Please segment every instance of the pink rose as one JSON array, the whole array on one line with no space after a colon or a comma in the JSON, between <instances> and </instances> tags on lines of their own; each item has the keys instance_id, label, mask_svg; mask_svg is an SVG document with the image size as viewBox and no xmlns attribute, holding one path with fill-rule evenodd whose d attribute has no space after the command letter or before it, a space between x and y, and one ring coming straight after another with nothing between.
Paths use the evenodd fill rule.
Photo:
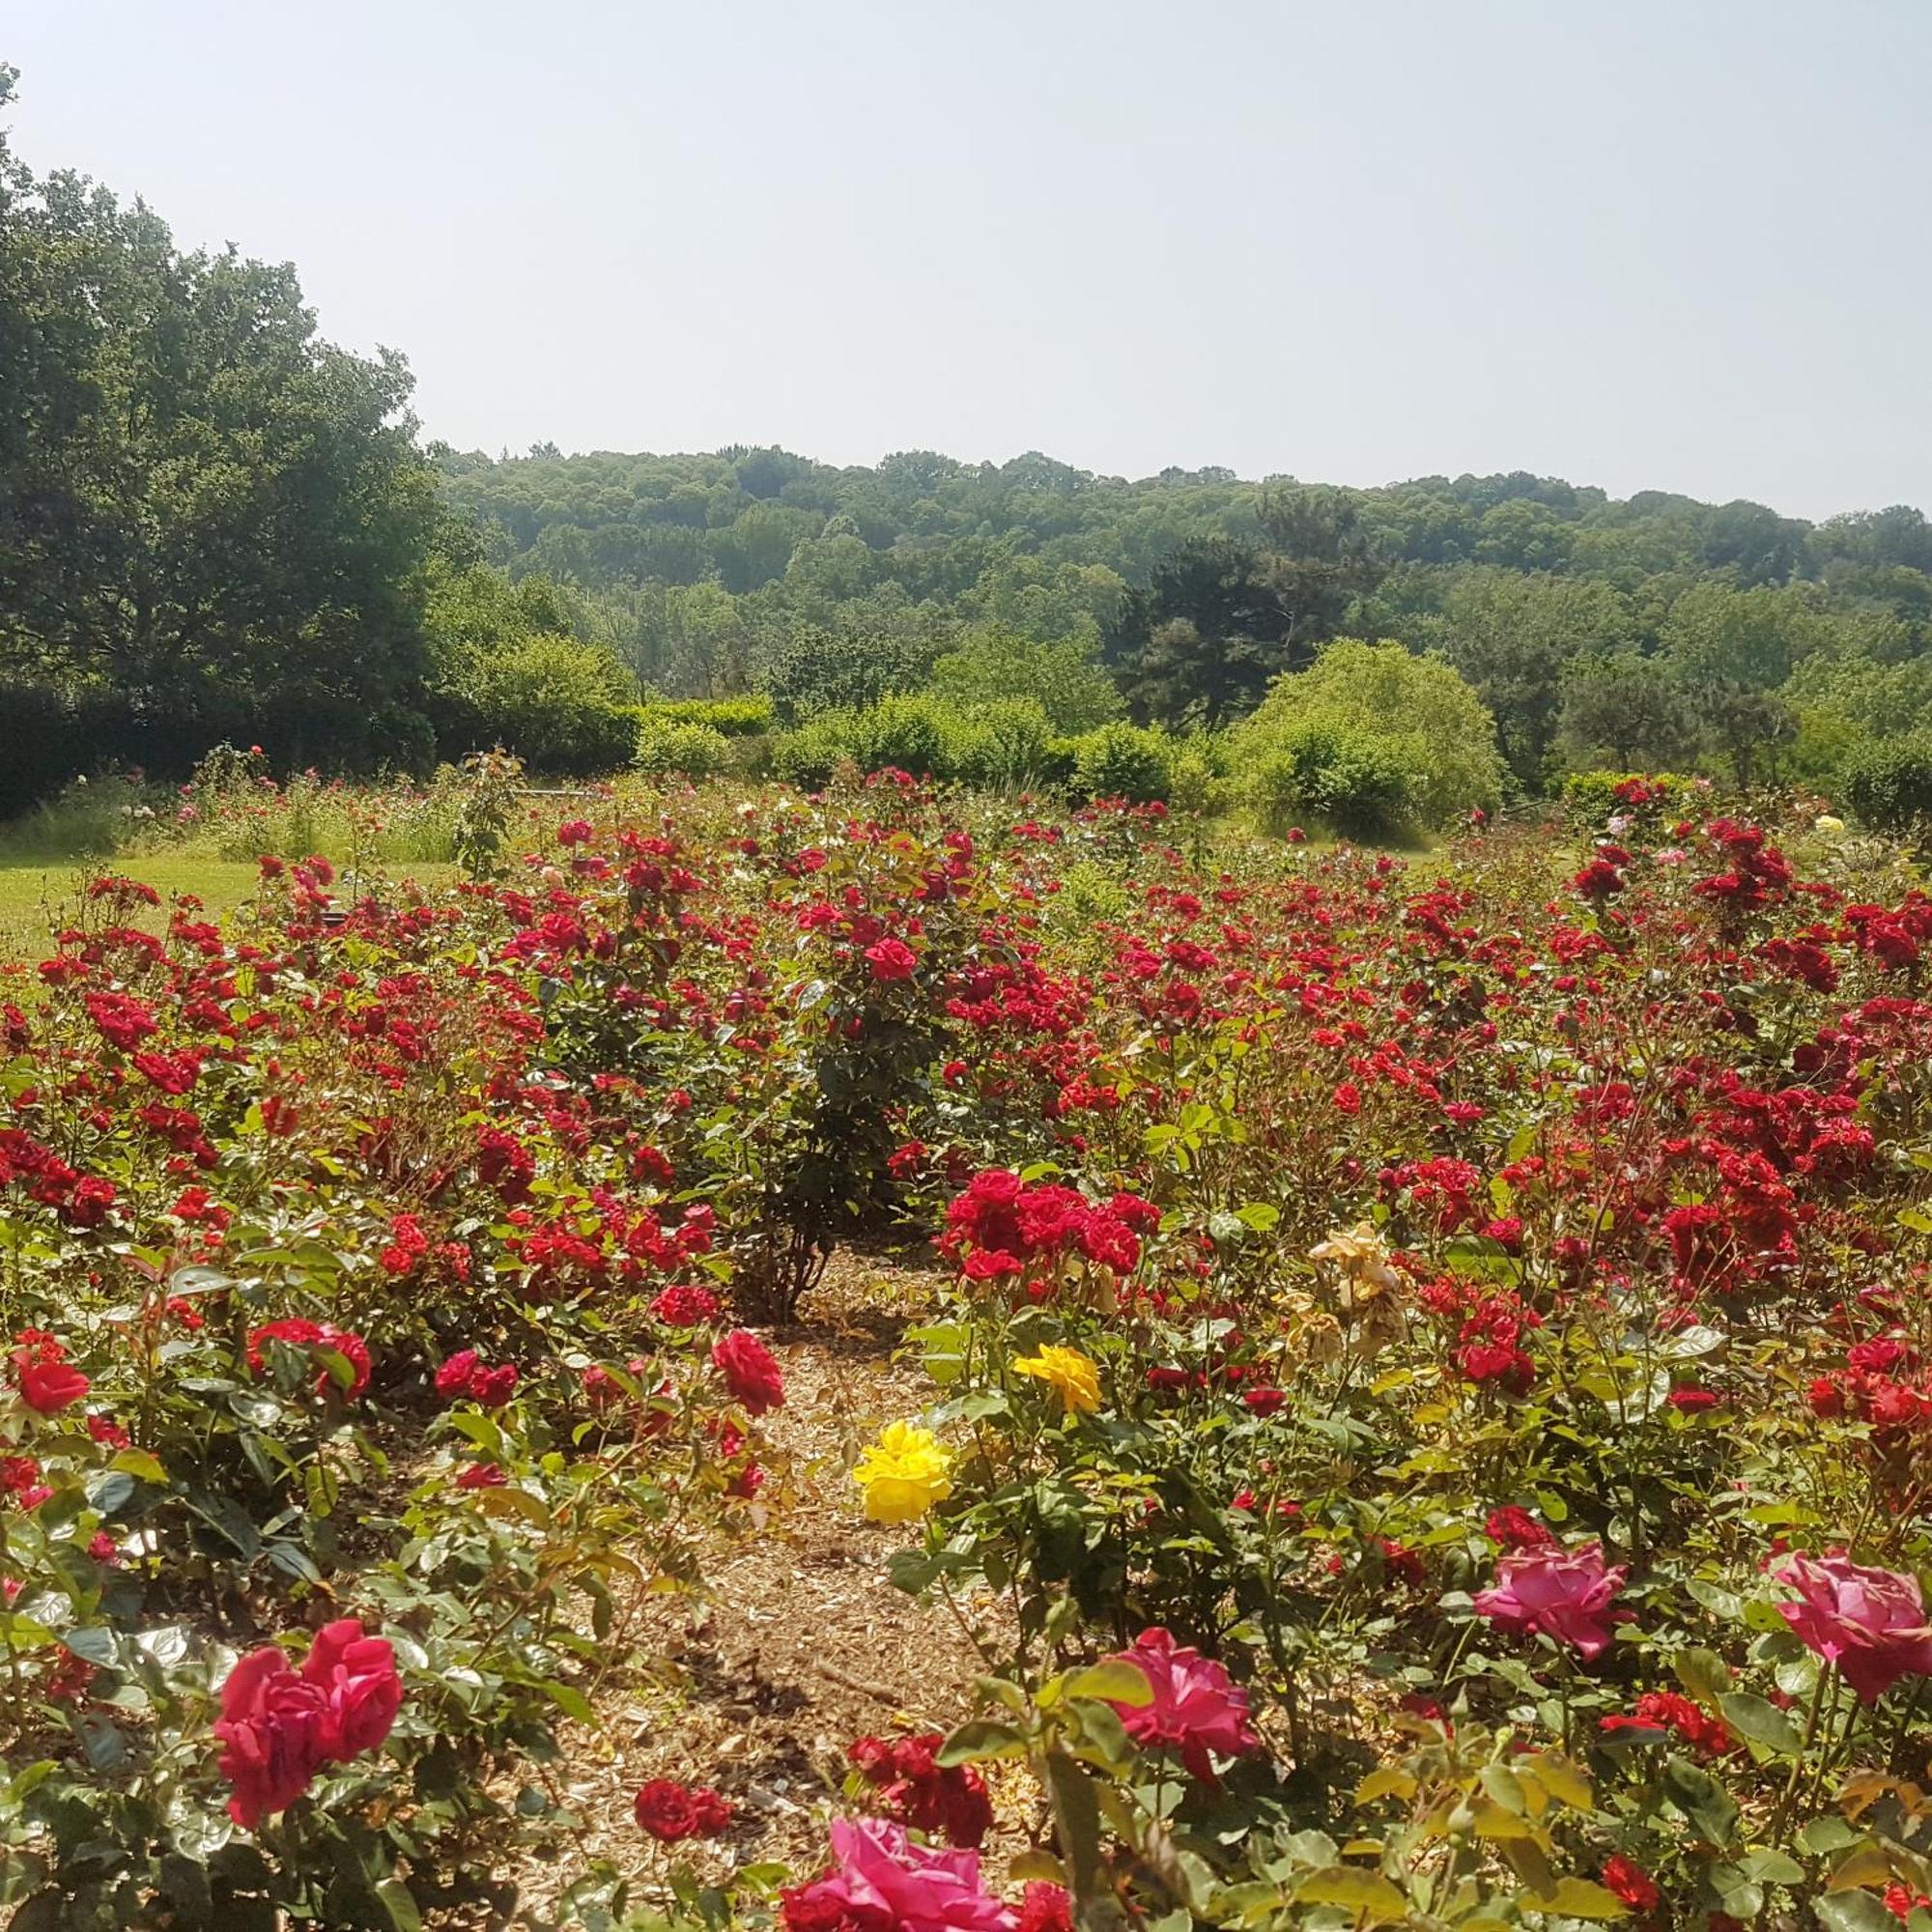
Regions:
<instances>
[{"instance_id":1,"label":"pink rose","mask_svg":"<svg viewBox=\"0 0 1932 1932\"><path fill-rule=\"evenodd\" d=\"M1153 1696L1147 1705L1114 1704L1126 1731L1138 1744L1174 1747L1190 1773L1207 1783L1217 1781L1211 1755L1236 1756L1261 1747L1248 1721L1248 1698L1220 1663L1188 1647L1178 1646L1166 1629L1155 1627L1142 1633L1132 1647L1115 1659L1137 1666L1147 1678Z\"/></svg>"},{"instance_id":2,"label":"pink rose","mask_svg":"<svg viewBox=\"0 0 1932 1932\"><path fill-rule=\"evenodd\" d=\"M978 1853L960 1850L941 1851L913 1844L904 1828L882 1819L835 1820L829 1829L835 1867L823 1880L784 1895L785 1925L799 1928L849 1924L893 1928L891 1932L1016 1932L1017 1915L981 1887Z\"/></svg>"},{"instance_id":3,"label":"pink rose","mask_svg":"<svg viewBox=\"0 0 1932 1932\"><path fill-rule=\"evenodd\" d=\"M1798 1601L1778 1604L1778 1611L1801 1639L1824 1660L1834 1663L1861 1701L1871 1704L1903 1675L1932 1675L1932 1628L1928 1628L1919 1583L1910 1575L1857 1565L1840 1552L1816 1559L1795 1554L1770 1574L1801 1594Z\"/></svg>"},{"instance_id":4,"label":"pink rose","mask_svg":"<svg viewBox=\"0 0 1932 1932\"><path fill-rule=\"evenodd\" d=\"M1474 1597L1474 1606L1481 1615L1504 1628L1544 1634L1576 1651L1588 1662L1607 1648L1612 1634L1602 1618L1626 1577L1625 1567L1605 1568L1600 1544L1594 1541L1569 1550L1556 1546L1520 1548L1503 1554L1498 1560L1496 1583Z\"/></svg>"}]
</instances>

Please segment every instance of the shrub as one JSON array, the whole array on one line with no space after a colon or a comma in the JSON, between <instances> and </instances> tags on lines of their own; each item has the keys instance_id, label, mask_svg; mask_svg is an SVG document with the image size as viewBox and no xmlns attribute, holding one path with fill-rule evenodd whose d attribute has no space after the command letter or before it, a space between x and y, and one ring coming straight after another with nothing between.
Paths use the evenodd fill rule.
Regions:
<instances>
[{"instance_id":1,"label":"shrub","mask_svg":"<svg viewBox=\"0 0 1932 1932\"><path fill-rule=\"evenodd\" d=\"M706 723L667 721L657 715L648 715L639 734L635 763L639 771L654 777L680 776L696 779L714 776L725 769L730 753L729 742L722 732Z\"/></svg>"},{"instance_id":2,"label":"shrub","mask_svg":"<svg viewBox=\"0 0 1932 1932\"><path fill-rule=\"evenodd\" d=\"M1317 816L1347 837L1361 839L1399 838L1414 830L1416 790L1401 748L1385 739L1318 719L1277 738L1274 750L1258 764L1249 787L1250 802L1264 829L1279 837L1304 817Z\"/></svg>"},{"instance_id":3,"label":"shrub","mask_svg":"<svg viewBox=\"0 0 1932 1932\"><path fill-rule=\"evenodd\" d=\"M536 772L568 776L596 775L627 765L634 755L637 725L627 675L606 646L558 634L537 634L471 653L462 661L439 696L438 737L444 759L500 745Z\"/></svg>"},{"instance_id":4,"label":"shrub","mask_svg":"<svg viewBox=\"0 0 1932 1932\"><path fill-rule=\"evenodd\" d=\"M848 741L852 757L867 773L893 767L920 777L952 778L951 741L958 735L959 720L940 700L924 695L890 696L851 719Z\"/></svg>"},{"instance_id":5,"label":"shrub","mask_svg":"<svg viewBox=\"0 0 1932 1932\"><path fill-rule=\"evenodd\" d=\"M1316 722L1334 726L1338 742L1360 748L1373 741L1388 748L1403 768L1407 795L1401 816L1432 830L1445 826L1477 807L1492 811L1501 800L1503 768L1492 718L1466 681L1439 654L1414 654L1399 642L1339 639L1326 645L1311 668L1276 678L1264 704L1235 736L1243 758L1259 761L1280 747L1285 734ZM1363 772L1364 794L1386 795L1387 786ZM1364 824L1383 816L1384 806L1365 805Z\"/></svg>"},{"instance_id":6,"label":"shrub","mask_svg":"<svg viewBox=\"0 0 1932 1932\"><path fill-rule=\"evenodd\" d=\"M963 781L994 791L1021 791L1046 783L1054 763L1051 722L1042 706L1032 698L1015 698L975 707L960 726L955 753L956 775Z\"/></svg>"},{"instance_id":7,"label":"shrub","mask_svg":"<svg viewBox=\"0 0 1932 1932\"><path fill-rule=\"evenodd\" d=\"M658 699L637 707L640 724L647 726L655 724L706 726L727 738L754 735L772 730L775 721L772 699L765 694L750 694L716 699Z\"/></svg>"},{"instance_id":8,"label":"shrub","mask_svg":"<svg viewBox=\"0 0 1932 1932\"><path fill-rule=\"evenodd\" d=\"M1611 816L1681 811L1694 789L1709 790L1708 785L1694 778L1666 772L1646 774L1604 770L1574 774L1565 780L1561 796L1567 814L1584 829L1599 827Z\"/></svg>"},{"instance_id":9,"label":"shrub","mask_svg":"<svg viewBox=\"0 0 1932 1932\"><path fill-rule=\"evenodd\" d=\"M1173 745L1160 730L1116 723L1079 739L1075 774L1075 787L1084 798L1120 799L1136 804L1167 800L1172 779Z\"/></svg>"},{"instance_id":10,"label":"shrub","mask_svg":"<svg viewBox=\"0 0 1932 1932\"><path fill-rule=\"evenodd\" d=\"M1853 812L1871 829L1886 832L1904 832L1932 819L1932 737L1919 736L1872 746L1847 762L1842 782L1843 798Z\"/></svg>"},{"instance_id":11,"label":"shrub","mask_svg":"<svg viewBox=\"0 0 1932 1932\"><path fill-rule=\"evenodd\" d=\"M851 758L848 713L824 713L793 730L775 732L770 741L769 769L773 779L810 792L822 789L831 780L838 764Z\"/></svg>"}]
</instances>

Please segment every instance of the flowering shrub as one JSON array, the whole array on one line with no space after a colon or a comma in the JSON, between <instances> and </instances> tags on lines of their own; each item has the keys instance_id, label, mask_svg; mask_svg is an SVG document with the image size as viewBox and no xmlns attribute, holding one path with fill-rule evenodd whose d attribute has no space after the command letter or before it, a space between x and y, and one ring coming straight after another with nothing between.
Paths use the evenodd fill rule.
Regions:
<instances>
[{"instance_id":1,"label":"flowering shrub","mask_svg":"<svg viewBox=\"0 0 1932 1932\"><path fill-rule=\"evenodd\" d=\"M979 1649L978 1706L857 1740L822 1776L829 1855L795 1872L737 1861L753 1794L696 1763L635 1791L636 1855L583 1922L1036 1932L1142 1922L1252 1925L1932 1925L1932 1009L1922 981L1932 905L1899 852L1710 810L1694 787L1617 779L1588 835L1492 827L1426 860L1280 844L1186 858L1148 807L1019 818L886 775L827 796L593 798L435 895L272 856L254 903L223 924L101 879L0 1023L0 1901L30 1926L457 1923L484 1909L505 1845L569 1862L568 1759L652 1664L644 1602L702 1585L706 1551L786 1499L782 1338L839 1245L908 1248L943 1272L907 1343L932 1392L820 1472L843 1511L896 1531L893 1581Z\"/></svg>"}]
</instances>

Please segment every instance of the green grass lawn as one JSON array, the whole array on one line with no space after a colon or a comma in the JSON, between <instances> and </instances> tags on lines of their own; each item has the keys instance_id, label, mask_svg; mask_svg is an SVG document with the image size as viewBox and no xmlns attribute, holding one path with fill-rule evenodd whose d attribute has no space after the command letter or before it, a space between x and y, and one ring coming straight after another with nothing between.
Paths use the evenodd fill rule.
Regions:
<instances>
[{"instance_id":1,"label":"green grass lawn","mask_svg":"<svg viewBox=\"0 0 1932 1932\"><path fill-rule=\"evenodd\" d=\"M151 885L162 895L163 906L144 913L137 923L158 932L164 927L171 896L190 893L202 901L209 919L219 919L254 894L258 873L255 863L192 855L174 854L80 862L66 860L0 860L0 977L14 976L49 954L49 933L71 912L85 878L110 871ZM435 863L392 867L392 877L410 876L426 886L439 886L457 874L455 866Z\"/></svg>"}]
</instances>

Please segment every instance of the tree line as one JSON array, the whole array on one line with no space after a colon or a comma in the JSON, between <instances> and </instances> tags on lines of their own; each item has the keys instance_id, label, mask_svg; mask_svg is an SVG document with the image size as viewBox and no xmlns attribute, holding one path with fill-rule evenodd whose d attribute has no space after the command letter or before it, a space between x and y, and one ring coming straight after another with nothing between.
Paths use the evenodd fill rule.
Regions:
<instances>
[{"instance_id":1,"label":"tree line","mask_svg":"<svg viewBox=\"0 0 1932 1932\"><path fill-rule=\"evenodd\" d=\"M283 767L415 769L499 742L550 770L600 770L629 759L639 700L763 694L787 726L923 691L966 711L1023 698L1063 735L1130 721L1214 733L1261 711L1281 677L1308 672L1334 638L1390 639L1450 667L1491 713L1509 785L1534 795L1573 767L1662 765L1826 782L1871 748L1932 731L1932 526L1905 505L1811 524L1745 500L1717 506L1655 491L1626 498L1534 475L1427 477L1377 489L1341 489L1204 468L1135 479L1095 475L1037 454L980 465L919 450L842 468L769 446L683 455L461 452L420 440L402 356L351 355L322 339L292 267L177 248L159 216L71 173L34 174L0 136L0 729L10 749L0 810L12 810L91 766L127 761L175 775L215 741L261 745ZM0 109L17 78L0 68Z\"/></svg>"}]
</instances>

